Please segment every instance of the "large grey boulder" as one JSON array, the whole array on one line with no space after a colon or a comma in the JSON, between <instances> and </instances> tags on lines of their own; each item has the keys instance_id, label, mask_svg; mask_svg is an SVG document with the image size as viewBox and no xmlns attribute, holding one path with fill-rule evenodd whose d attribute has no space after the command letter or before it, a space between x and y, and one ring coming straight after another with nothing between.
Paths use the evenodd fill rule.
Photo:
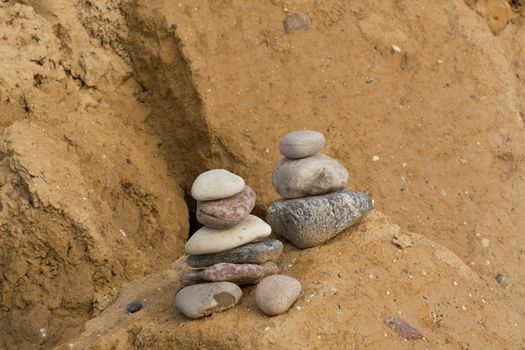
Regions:
<instances>
[{"instance_id":1,"label":"large grey boulder","mask_svg":"<svg viewBox=\"0 0 525 350\"><path fill-rule=\"evenodd\" d=\"M373 207L372 200L368 195L362 192L337 192L329 194L305 198L273 201L270 205L267 212L266 220L274 232L285 238L301 249L320 245L355 223Z\"/></svg>"}]
</instances>

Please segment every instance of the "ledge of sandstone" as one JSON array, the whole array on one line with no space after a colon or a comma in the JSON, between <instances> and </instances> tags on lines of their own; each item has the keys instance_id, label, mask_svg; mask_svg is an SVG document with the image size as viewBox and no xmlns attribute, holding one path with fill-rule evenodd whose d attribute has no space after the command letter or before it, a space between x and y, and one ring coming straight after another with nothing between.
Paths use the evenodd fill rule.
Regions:
<instances>
[{"instance_id":1,"label":"ledge of sandstone","mask_svg":"<svg viewBox=\"0 0 525 350\"><path fill-rule=\"evenodd\" d=\"M420 331L424 337L412 344L418 348L502 348L525 341L524 326L518 323L519 315L505 304L499 290L487 285L452 252L440 245L412 232L404 232L387 217L377 210L373 210L357 225L348 229L324 245L300 251L287 243L278 263L285 273L299 279L304 291L288 313L274 317L267 317L257 309L254 299L255 287L243 287L244 297L235 308L198 320L189 320L177 311L173 303L174 294L182 287L179 280L181 272L188 267L183 256L173 263L172 268L125 285L114 303L97 317L88 322L81 336L62 345L58 349L219 349L242 348L272 349L276 348L317 348L342 349L347 347L372 349L391 348L406 348L407 342L385 325L384 320L391 316L398 316ZM133 300L142 300L145 308L133 314L126 313L126 305Z\"/></svg>"}]
</instances>

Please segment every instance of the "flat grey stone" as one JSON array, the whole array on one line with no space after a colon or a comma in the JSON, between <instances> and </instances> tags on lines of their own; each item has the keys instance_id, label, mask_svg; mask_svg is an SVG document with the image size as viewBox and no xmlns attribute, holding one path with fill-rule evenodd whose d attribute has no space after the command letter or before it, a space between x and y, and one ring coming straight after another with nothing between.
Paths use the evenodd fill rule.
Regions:
<instances>
[{"instance_id":1,"label":"flat grey stone","mask_svg":"<svg viewBox=\"0 0 525 350\"><path fill-rule=\"evenodd\" d=\"M196 231L186 243L185 248L186 252L190 255L195 255L217 253L231 249L253 241L261 239L270 235L271 231L271 227L261 219L253 215L248 215L245 219L235 226L222 230L218 230L206 227L203 227Z\"/></svg>"},{"instance_id":2,"label":"flat grey stone","mask_svg":"<svg viewBox=\"0 0 525 350\"><path fill-rule=\"evenodd\" d=\"M298 199L273 201L269 206L266 219L274 232L285 238L301 249L320 245L355 223L373 207L372 199L363 192L338 192L325 195Z\"/></svg>"},{"instance_id":3,"label":"flat grey stone","mask_svg":"<svg viewBox=\"0 0 525 350\"><path fill-rule=\"evenodd\" d=\"M307 157L317 153L325 146L325 138L323 134L317 131L307 130L302 130L289 133L284 136L281 141L279 147L281 154L290 159L298 159Z\"/></svg>"},{"instance_id":4,"label":"flat grey stone","mask_svg":"<svg viewBox=\"0 0 525 350\"><path fill-rule=\"evenodd\" d=\"M202 270L185 271L181 275L181 283L184 285L190 285L207 281L212 282L227 281L239 284L253 284L258 282L262 278L279 272L279 269L275 263L271 262L267 262L261 265L253 264L243 264L219 263Z\"/></svg>"},{"instance_id":5,"label":"flat grey stone","mask_svg":"<svg viewBox=\"0 0 525 350\"><path fill-rule=\"evenodd\" d=\"M275 190L283 197L289 199L318 195L343 190L348 182L348 172L340 163L330 157L320 153L309 157L300 159L292 159L284 158L278 162L272 174L272 184Z\"/></svg>"},{"instance_id":6,"label":"flat grey stone","mask_svg":"<svg viewBox=\"0 0 525 350\"><path fill-rule=\"evenodd\" d=\"M216 254L194 255L189 256L187 260L187 264L197 268L210 266L221 262L225 262L239 264L247 263L250 264L261 264L270 261L275 261L280 255L283 249L283 245L281 241L274 239L259 242L246 244L236 248Z\"/></svg>"},{"instance_id":7,"label":"flat grey stone","mask_svg":"<svg viewBox=\"0 0 525 350\"><path fill-rule=\"evenodd\" d=\"M245 219L255 206L256 198L256 194L249 186L245 186L241 192L231 197L223 199L211 201L197 201L196 219L205 226L216 229L224 229L233 226Z\"/></svg>"},{"instance_id":8,"label":"flat grey stone","mask_svg":"<svg viewBox=\"0 0 525 350\"><path fill-rule=\"evenodd\" d=\"M273 275L264 278L258 285L256 289L255 296L256 304L261 311L270 316L282 314L288 310L298 298L301 292L301 285L299 281L292 277L283 275Z\"/></svg>"},{"instance_id":9,"label":"flat grey stone","mask_svg":"<svg viewBox=\"0 0 525 350\"><path fill-rule=\"evenodd\" d=\"M175 305L180 312L189 318L200 318L232 307L238 303L242 296L242 290L236 284L229 282L216 282L214 283L206 283L193 285L182 289L175 295Z\"/></svg>"},{"instance_id":10,"label":"flat grey stone","mask_svg":"<svg viewBox=\"0 0 525 350\"><path fill-rule=\"evenodd\" d=\"M205 201L223 199L233 196L241 192L245 186L244 180L239 176L224 169L213 169L200 174L195 180L191 189L191 194L193 198L199 201Z\"/></svg>"}]
</instances>

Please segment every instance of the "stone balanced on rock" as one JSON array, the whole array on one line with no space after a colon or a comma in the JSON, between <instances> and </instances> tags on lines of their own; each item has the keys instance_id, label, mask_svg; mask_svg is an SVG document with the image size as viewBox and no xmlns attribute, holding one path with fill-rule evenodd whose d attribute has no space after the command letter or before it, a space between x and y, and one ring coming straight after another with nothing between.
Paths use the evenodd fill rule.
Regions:
<instances>
[{"instance_id":1,"label":"stone balanced on rock","mask_svg":"<svg viewBox=\"0 0 525 350\"><path fill-rule=\"evenodd\" d=\"M187 264L198 269L182 272L181 283L185 286L175 295L175 304L179 311L189 318L200 318L232 307L240 301L243 292L237 285L253 284L265 277L279 272L277 265L272 261L276 260L282 252L283 246L279 240L263 240L271 234L271 227L261 219L250 214L255 204L256 196L254 191L246 185L241 177L223 169L215 169L203 173L195 180L191 190L192 195L197 201L197 220L205 226L195 232L187 242L185 248L188 257Z\"/></svg>"},{"instance_id":2,"label":"stone balanced on rock","mask_svg":"<svg viewBox=\"0 0 525 350\"><path fill-rule=\"evenodd\" d=\"M341 192L346 187L348 180L348 172L339 162L319 152L325 144L324 136L318 131L305 130L289 133L281 140L280 151L286 157L279 161L272 174L272 183L276 191L285 199L272 202L268 209L266 219L274 232L285 238L300 248L314 247L322 244L335 236L340 232L354 224L374 207L371 199L365 192Z\"/></svg>"}]
</instances>

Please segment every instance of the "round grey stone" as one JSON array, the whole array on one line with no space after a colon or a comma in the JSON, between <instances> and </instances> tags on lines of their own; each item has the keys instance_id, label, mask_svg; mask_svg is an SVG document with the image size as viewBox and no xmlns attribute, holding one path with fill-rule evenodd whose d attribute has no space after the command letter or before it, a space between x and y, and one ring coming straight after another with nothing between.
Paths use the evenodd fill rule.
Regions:
<instances>
[{"instance_id":1,"label":"round grey stone","mask_svg":"<svg viewBox=\"0 0 525 350\"><path fill-rule=\"evenodd\" d=\"M288 310L298 298L301 292L301 285L299 281L292 277L283 275L273 275L264 278L258 285L255 292L255 298L256 304L261 311L270 316L282 314Z\"/></svg>"},{"instance_id":2,"label":"round grey stone","mask_svg":"<svg viewBox=\"0 0 525 350\"><path fill-rule=\"evenodd\" d=\"M216 200L231 197L241 192L245 186L244 180L239 176L224 169L213 169L200 174L195 180L191 189L191 194L193 198L199 201L203 201Z\"/></svg>"},{"instance_id":3,"label":"round grey stone","mask_svg":"<svg viewBox=\"0 0 525 350\"><path fill-rule=\"evenodd\" d=\"M221 262L225 262L239 264L247 263L250 264L261 264L270 261L275 261L280 255L283 249L283 245L281 241L274 239L259 242L246 244L236 248L216 254L190 255L187 260L187 264L193 267L197 268L210 266Z\"/></svg>"},{"instance_id":4,"label":"round grey stone","mask_svg":"<svg viewBox=\"0 0 525 350\"><path fill-rule=\"evenodd\" d=\"M320 153L309 157L300 159L292 159L284 158L278 162L272 174L272 184L275 190L283 197L289 199L318 195L343 190L348 182L348 173L344 166L330 157Z\"/></svg>"},{"instance_id":5,"label":"round grey stone","mask_svg":"<svg viewBox=\"0 0 525 350\"><path fill-rule=\"evenodd\" d=\"M285 238L301 249L320 245L335 236L340 232L354 224L373 207L372 199L364 192L338 192L325 195L299 199L274 201L269 206L266 219L274 232Z\"/></svg>"},{"instance_id":6,"label":"round grey stone","mask_svg":"<svg viewBox=\"0 0 525 350\"><path fill-rule=\"evenodd\" d=\"M231 308L239 302L242 296L242 290L236 284L229 282L218 282L214 283L206 283L193 285L182 289L175 295L175 305L180 312L189 318L198 318L202 317Z\"/></svg>"},{"instance_id":7,"label":"round grey stone","mask_svg":"<svg viewBox=\"0 0 525 350\"><path fill-rule=\"evenodd\" d=\"M308 130L298 131L289 133L282 138L279 147L281 154L290 159L298 159L307 157L317 153L325 146L325 138L323 134L317 131Z\"/></svg>"}]
</instances>

